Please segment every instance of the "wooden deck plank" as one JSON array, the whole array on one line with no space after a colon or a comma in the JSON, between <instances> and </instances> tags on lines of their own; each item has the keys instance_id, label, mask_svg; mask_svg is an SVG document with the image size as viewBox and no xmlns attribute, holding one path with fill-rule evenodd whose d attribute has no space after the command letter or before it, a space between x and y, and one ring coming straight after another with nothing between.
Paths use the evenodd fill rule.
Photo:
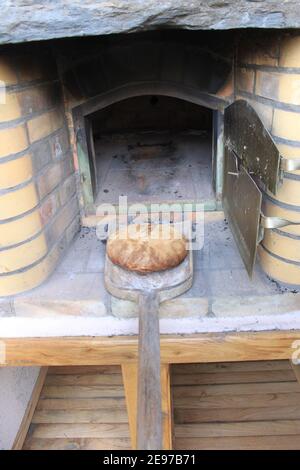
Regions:
<instances>
[{"instance_id":1,"label":"wooden deck plank","mask_svg":"<svg viewBox=\"0 0 300 470\"><path fill-rule=\"evenodd\" d=\"M300 435L289 436L283 435L284 436L277 435L279 436L260 436L232 437L196 438L183 438L177 441L177 450L256 450L300 450Z\"/></svg>"},{"instance_id":2,"label":"wooden deck plank","mask_svg":"<svg viewBox=\"0 0 300 470\"><path fill-rule=\"evenodd\" d=\"M282 370L291 370L291 366L288 360L280 360L268 361L262 360L264 361L231 362L205 363L187 363L183 368L181 364L172 364L172 372L175 377L178 374L182 375L186 374L213 373L218 373L218 374L230 372L252 372Z\"/></svg>"},{"instance_id":3,"label":"wooden deck plank","mask_svg":"<svg viewBox=\"0 0 300 470\"><path fill-rule=\"evenodd\" d=\"M202 372L191 374L175 374L171 385L186 384L184 385L211 384L225 384L248 383L280 382L295 381L295 376L293 370L274 370L272 371L266 370L257 372L255 371L244 372L240 371L223 373L200 373Z\"/></svg>"},{"instance_id":4,"label":"wooden deck plank","mask_svg":"<svg viewBox=\"0 0 300 470\"><path fill-rule=\"evenodd\" d=\"M127 438L96 438L78 438L74 439L68 438L28 438L23 448L25 450L108 450L106 449L115 450L126 450L130 449L130 440Z\"/></svg>"},{"instance_id":5,"label":"wooden deck plank","mask_svg":"<svg viewBox=\"0 0 300 470\"><path fill-rule=\"evenodd\" d=\"M126 409L121 410L109 408L108 409L94 410L76 410L72 409L66 410L37 410L32 419L32 424L43 424L52 423L50 424L85 423L105 424L114 423L128 423L128 418Z\"/></svg>"},{"instance_id":6,"label":"wooden deck plank","mask_svg":"<svg viewBox=\"0 0 300 470\"><path fill-rule=\"evenodd\" d=\"M278 420L274 421L261 421L226 423L197 423L196 425L190 424L178 424L175 428L175 437L185 437L183 438L194 437L202 438L209 437L224 437L232 436L236 437L245 436L262 436L295 435L300 435L300 420Z\"/></svg>"},{"instance_id":7,"label":"wooden deck plank","mask_svg":"<svg viewBox=\"0 0 300 470\"><path fill-rule=\"evenodd\" d=\"M174 448L179 450L190 449L300 449L300 386L289 362L283 360L275 362L259 362L192 364L177 364L171 368L172 397L169 396L168 403L173 401L174 415L173 425L174 435ZM87 366L87 375L83 366L78 369L73 366L50 368L49 372L34 414L24 445L24 449L62 449L77 450L99 449L125 450L131 448L127 410L120 366ZM170 376L166 376L164 382L168 383Z\"/></svg>"},{"instance_id":8,"label":"wooden deck plank","mask_svg":"<svg viewBox=\"0 0 300 470\"><path fill-rule=\"evenodd\" d=\"M31 434L32 438L107 438L129 438L129 427L127 423L114 423L110 424L102 423L98 424L74 423L64 424L54 423L56 424L49 423L45 424L33 424Z\"/></svg>"},{"instance_id":9,"label":"wooden deck plank","mask_svg":"<svg viewBox=\"0 0 300 470\"><path fill-rule=\"evenodd\" d=\"M74 375L74 374L78 375L99 374L116 374L120 375L121 371L121 367L117 365L97 365L95 366L53 366L49 369L48 376L53 375L63 375L61 376L70 375ZM284 363L287 361L283 361Z\"/></svg>"},{"instance_id":10,"label":"wooden deck plank","mask_svg":"<svg viewBox=\"0 0 300 470\"><path fill-rule=\"evenodd\" d=\"M124 390L122 386L79 386L64 385L60 386L50 385L46 385L42 391L42 398L97 398L108 397L106 398L115 397L124 397Z\"/></svg>"},{"instance_id":11,"label":"wooden deck plank","mask_svg":"<svg viewBox=\"0 0 300 470\"><path fill-rule=\"evenodd\" d=\"M298 403L298 406L266 407L254 408L256 407L248 408L236 408L233 410L232 408L222 409L196 409L192 408L176 409L174 413L174 418L177 424L205 423L214 422L224 423L227 422L263 421L276 420L300 420L300 407Z\"/></svg>"},{"instance_id":12,"label":"wooden deck plank","mask_svg":"<svg viewBox=\"0 0 300 470\"><path fill-rule=\"evenodd\" d=\"M37 407L38 410L86 410L111 409L126 409L126 405L124 397L118 397L108 398L104 397L102 398L40 398Z\"/></svg>"},{"instance_id":13,"label":"wooden deck plank","mask_svg":"<svg viewBox=\"0 0 300 470\"><path fill-rule=\"evenodd\" d=\"M209 449L213 450L222 449L300 449L300 388L292 369L288 361L274 362L262 362L229 363L219 364L201 364L177 365L173 367L173 395L175 431L175 448L179 450Z\"/></svg>"},{"instance_id":14,"label":"wooden deck plank","mask_svg":"<svg viewBox=\"0 0 300 470\"><path fill-rule=\"evenodd\" d=\"M109 386L114 385L123 385L122 376L119 374L104 374L98 373L90 374L86 374L69 374L65 375L57 374L59 375L53 374L49 375L46 380L46 385L71 385L82 386L105 385Z\"/></svg>"},{"instance_id":15,"label":"wooden deck plank","mask_svg":"<svg viewBox=\"0 0 300 470\"><path fill-rule=\"evenodd\" d=\"M299 385L296 381L294 382L281 382L261 383L231 384L211 385L175 386L173 393L175 398L182 397L194 397L209 396L228 395L232 394L237 395L245 394L274 393L281 393L300 392Z\"/></svg>"},{"instance_id":16,"label":"wooden deck plank","mask_svg":"<svg viewBox=\"0 0 300 470\"><path fill-rule=\"evenodd\" d=\"M300 403L300 391L297 393L292 392L286 393L274 393L248 394L238 395L238 394L207 396L204 393L202 396L192 397L187 397L185 396L173 399L173 404L176 409L184 409L188 408L199 409L220 409L229 408L234 409L248 407L253 407L260 408L271 406L283 407L287 405L287 403L291 406L298 406Z\"/></svg>"}]
</instances>

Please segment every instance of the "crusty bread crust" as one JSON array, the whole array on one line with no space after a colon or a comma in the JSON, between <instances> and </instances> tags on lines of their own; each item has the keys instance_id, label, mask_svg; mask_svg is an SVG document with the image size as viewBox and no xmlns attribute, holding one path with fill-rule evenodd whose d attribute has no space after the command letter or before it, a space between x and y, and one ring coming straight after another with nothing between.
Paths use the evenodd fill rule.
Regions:
<instances>
[{"instance_id":1,"label":"crusty bread crust","mask_svg":"<svg viewBox=\"0 0 300 470\"><path fill-rule=\"evenodd\" d=\"M111 261L125 269L142 273L147 273L161 271L175 267L181 263L187 255L186 240L172 225L156 224L158 225L138 224L122 228L110 235L107 244L107 254Z\"/></svg>"}]
</instances>

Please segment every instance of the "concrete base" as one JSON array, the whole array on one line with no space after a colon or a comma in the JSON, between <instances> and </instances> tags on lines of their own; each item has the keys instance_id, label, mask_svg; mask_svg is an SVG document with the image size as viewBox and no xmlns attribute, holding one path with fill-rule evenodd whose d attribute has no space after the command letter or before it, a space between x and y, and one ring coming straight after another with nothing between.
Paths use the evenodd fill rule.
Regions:
<instances>
[{"instance_id":1,"label":"concrete base","mask_svg":"<svg viewBox=\"0 0 300 470\"><path fill-rule=\"evenodd\" d=\"M190 290L176 299L164 302L160 307L161 333L183 333L241 331L254 331L280 329L287 330L300 329L300 291L281 286L268 278L257 264L252 281L247 275L222 212L206 212L205 219L204 248L200 251L194 251L194 284ZM96 336L137 334L137 310L133 303L113 298L106 292L103 281L105 245L96 238L95 229L84 228L60 265L50 279L41 286L25 294L19 295L13 298L0 300L0 337Z\"/></svg>"},{"instance_id":2,"label":"concrete base","mask_svg":"<svg viewBox=\"0 0 300 470\"><path fill-rule=\"evenodd\" d=\"M39 373L39 367L7 367L3 368L0 368L0 421L1 425L0 430L0 450L7 450L11 449L17 434L27 407Z\"/></svg>"}]
</instances>

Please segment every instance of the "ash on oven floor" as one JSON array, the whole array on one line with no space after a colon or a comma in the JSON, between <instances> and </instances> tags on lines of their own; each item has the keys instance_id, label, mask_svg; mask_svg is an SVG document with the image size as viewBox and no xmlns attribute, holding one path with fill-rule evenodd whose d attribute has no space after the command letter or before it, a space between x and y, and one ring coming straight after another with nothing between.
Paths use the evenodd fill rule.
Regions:
<instances>
[{"instance_id":1,"label":"ash on oven floor","mask_svg":"<svg viewBox=\"0 0 300 470\"><path fill-rule=\"evenodd\" d=\"M135 134L115 135L98 139L95 144L98 180L98 192L96 204L107 203L117 204L119 196L128 196L128 202L143 202L141 203L176 201L192 201L203 202L214 199L212 184L212 174L211 137L208 133L200 132L186 132L173 134L166 132L147 132Z\"/></svg>"}]
</instances>

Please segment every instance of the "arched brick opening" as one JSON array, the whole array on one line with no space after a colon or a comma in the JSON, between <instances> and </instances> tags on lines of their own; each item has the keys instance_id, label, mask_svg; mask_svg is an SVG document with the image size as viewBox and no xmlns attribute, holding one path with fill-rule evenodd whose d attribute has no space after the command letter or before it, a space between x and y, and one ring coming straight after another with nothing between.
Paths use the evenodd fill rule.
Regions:
<instances>
[{"instance_id":1,"label":"arched brick opening","mask_svg":"<svg viewBox=\"0 0 300 470\"><path fill-rule=\"evenodd\" d=\"M197 90L187 86L161 81L146 81L130 83L88 99L82 104L73 108L73 116L79 167L81 175L81 186L84 203L84 210L85 214L93 214L95 211L95 203L97 196L96 159L93 142L93 134L91 124L92 116L118 103L123 102L140 97L167 97L179 101L183 101L200 108L210 110L212 115L212 123L211 128L213 132L212 159L212 180L210 183L216 194L216 198L220 197L221 191L222 151L223 113L224 108L228 103L221 98ZM215 204L211 201L207 201L207 204Z\"/></svg>"}]
</instances>

